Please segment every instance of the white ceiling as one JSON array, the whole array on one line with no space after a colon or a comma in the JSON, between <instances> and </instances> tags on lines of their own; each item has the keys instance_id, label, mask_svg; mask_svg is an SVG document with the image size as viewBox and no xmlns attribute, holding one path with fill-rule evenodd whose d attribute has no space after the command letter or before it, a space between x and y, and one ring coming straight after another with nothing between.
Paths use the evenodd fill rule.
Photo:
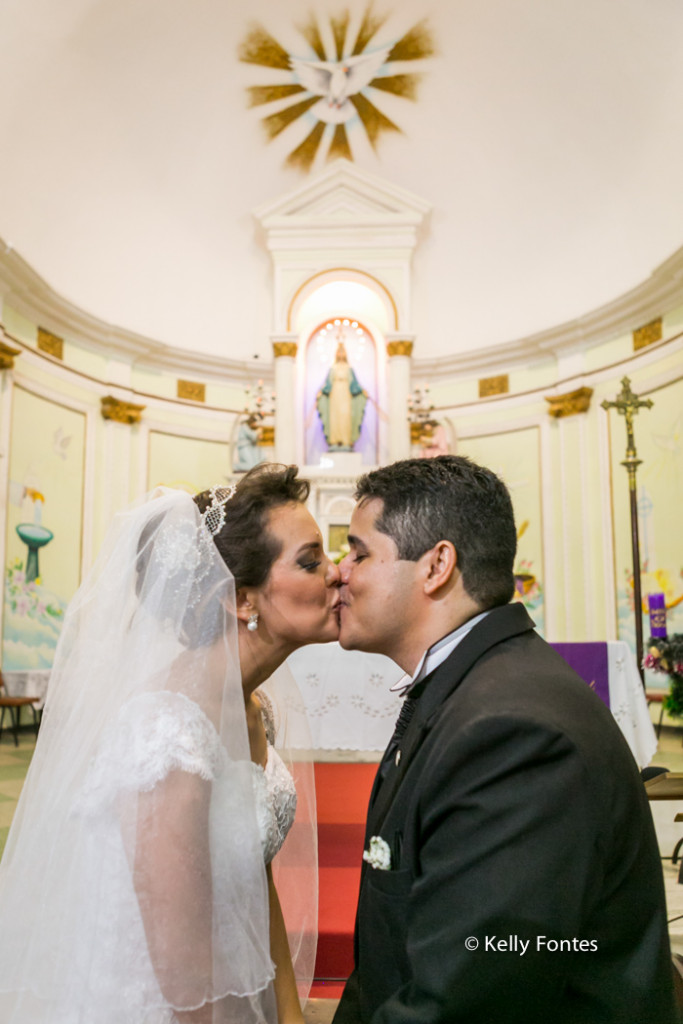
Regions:
<instances>
[{"instance_id":1,"label":"white ceiling","mask_svg":"<svg viewBox=\"0 0 683 1024\"><path fill-rule=\"evenodd\" d=\"M426 15L438 45L437 55L420 63L422 76L417 103L387 95L383 108L404 131L383 135L374 154L360 130L349 132L357 165L425 199L433 209L415 260L413 319L417 355L425 358L510 341L590 312L646 279L683 241L683 4L678 0L430 0L375 0L375 11L389 14L375 41L391 42ZM107 321L174 346L227 356L268 355L270 263L251 211L306 180L282 165L299 127L267 144L258 119L265 111L246 107L244 86L280 80L272 71L239 63L236 50L253 18L260 20L290 53L311 55L297 28L312 8L324 25L346 5L357 23L366 4L347 0L71 0L0 0L0 233L63 297Z\"/></svg>"}]
</instances>

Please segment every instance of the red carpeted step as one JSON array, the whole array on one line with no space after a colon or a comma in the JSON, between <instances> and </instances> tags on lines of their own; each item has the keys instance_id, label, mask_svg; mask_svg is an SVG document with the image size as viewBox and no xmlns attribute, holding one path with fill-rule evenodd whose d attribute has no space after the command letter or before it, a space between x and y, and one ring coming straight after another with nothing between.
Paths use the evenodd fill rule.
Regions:
<instances>
[{"instance_id":1,"label":"red carpeted step","mask_svg":"<svg viewBox=\"0 0 683 1024\"><path fill-rule=\"evenodd\" d=\"M361 824L365 822L369 796L377 769L377 763L315 763L315 774L318 823L352 823Z\"/></svg>"},{"instance_id":2,"label":"red carpeted step","mask_svg":"<svg viewBox=\"0 0 683 1024\"><path fill-rule=\"evenodd\" d=\"M362 859L365 825L361 824L341 824L323 823L318 825L318 855L320 868L335 867L352 867L357 869Z\"/></svg>"},{"instance_id":3,"label":"red carpeted step","mask_svg":"<svg viewBox=\"0 0 683 1024\"><path fill-rule=\"evenodd\" d=\"M334 979L347 978L353 967L353 935L361 866L357 868L320 868L319 920L319 936L315 972L315 979Z\"/></svg>"},{"instance_id":4,"label":"red carpeted step","mask_svg":"<svg viewBox=\"0 0 683 1024\"><path fill-rule=\"evenodd\" d=\"M319 890L319 940L315 971L316 985L324 979L346 979L353 967L353 933L362 859L365 820L370 792L377 768L376 764L317 763L315 767L318 816L319 860L320 867ZM318 995L334 997L329 990Z\"/></svg>"}]
</instances>

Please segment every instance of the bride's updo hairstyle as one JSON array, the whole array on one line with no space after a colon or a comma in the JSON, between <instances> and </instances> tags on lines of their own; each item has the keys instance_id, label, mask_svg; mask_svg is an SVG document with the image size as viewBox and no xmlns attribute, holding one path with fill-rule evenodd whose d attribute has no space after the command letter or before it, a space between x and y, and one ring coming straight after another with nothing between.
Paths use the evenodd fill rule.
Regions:
<instances>
[{"instance_id":1,"label":"bride's updo hairstyle","mask_svg":"<svg viewBox=\"0 0 683 1024\"><path fill-rule=\"evenodd\" d=\"M235 579L235 587L258 587L267 580L271 567L281 552L281 545L268 530L268 517L274 509L292 503L305 503L311 490L309 482L298 477L298 466L264 463L250 470L241 478L231 499L224 505L225 523L213 539L219 552ZM202 514L211 504L211 493L207 490L195 495L194 500Z\"/></svg>"}]
</instances>

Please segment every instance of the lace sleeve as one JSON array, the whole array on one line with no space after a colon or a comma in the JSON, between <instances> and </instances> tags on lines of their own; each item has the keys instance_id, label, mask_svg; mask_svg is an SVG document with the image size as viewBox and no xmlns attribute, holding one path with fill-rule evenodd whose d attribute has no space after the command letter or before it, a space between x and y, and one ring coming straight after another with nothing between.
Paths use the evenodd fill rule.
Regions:
<instances>
[{"instance_id":1,"label":"lace sleeve","mask_svg":"<svg viewBox=\"0 0 683 1024\"><path fill-rule=\"evenodd\" d=\"M144 693L125 704L104 734L98 750L91 762L77 807L81 813L96 813L108 806L121 792L149 791L172 771L178 769L211 781L219 775L225 764L226 755L212 724L199 706L183 694L166 691Z\"/></svg>"}]
</instances>

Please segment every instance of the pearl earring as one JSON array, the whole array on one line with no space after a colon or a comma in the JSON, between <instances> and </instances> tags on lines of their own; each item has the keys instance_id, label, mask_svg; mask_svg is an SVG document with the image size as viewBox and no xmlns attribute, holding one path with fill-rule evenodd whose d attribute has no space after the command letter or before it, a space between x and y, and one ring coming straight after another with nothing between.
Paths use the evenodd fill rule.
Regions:
<instances>
[{"instance_id":1,"label":"pearl earring","mask_svg":"<svg viewBox=\"0 0 683 1024\"><path fill-rule=\"evenodd\" d=\"M258 627L258 613L254 612L249 616L247 624L247 629L252 632L256 631Z\"/></svg>"}]
</instances>

